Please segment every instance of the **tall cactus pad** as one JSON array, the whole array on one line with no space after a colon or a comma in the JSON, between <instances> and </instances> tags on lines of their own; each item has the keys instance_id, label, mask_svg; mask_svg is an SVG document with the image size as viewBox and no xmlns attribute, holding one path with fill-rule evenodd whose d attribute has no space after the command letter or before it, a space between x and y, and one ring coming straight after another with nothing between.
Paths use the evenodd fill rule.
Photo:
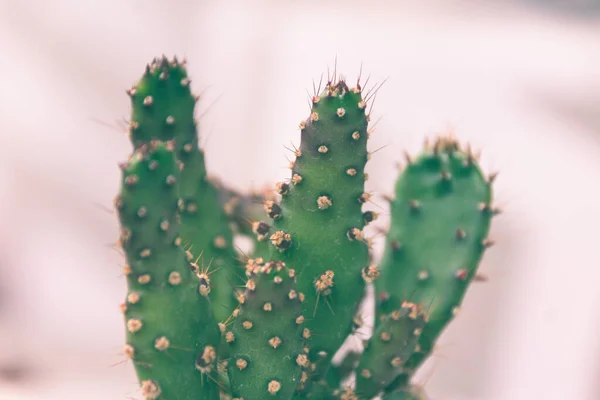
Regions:
<instances>
[{"instance_id":1,"label":"tall cactus pad","mask_svg":"<svg viewBox=\"0 0 600 400\"><path fill-rule=\"evenodd\" d=\"M153 140L175 140L176 154L182 168L179 186L179 195L183 201L181 212L181 233L184 246L192 257L201 261L200 267L210 265L214 284L211 296L215 315L218 320L225 320L236 305L232 287L242 283L237 277L236 264L236 254L233 248L233 236L217 190L207 178L203 151L198 146L197 124L194 118L194 110L197 99L190 90L190 83L184 63L180 63L176 60L170 61L163 57L147 66L145 73L139 82L128 92L131 99L132 109L130 128L130 136L135 149Z\"/></svg>"},{"instance_id":2,"label":"tall cactus pad","mask_svg":"<svg viewBox=\"0 0 600 400\"><path fill-rule=\"evenodd\" d=\"M306 339L303 326L304 318L301 311L301 294L297 292L295 284L295 270L287 269L282 262L269 262L264 265L255 265L249 272L250 278L246 285L246 292L239 298L240 306L234 313L234 319L230 330L222 325L226 341L230 344L230 357L228 368L233 397L248 400L258 400L270 398L279 399L291 399L300 380L303 367L309 367L308 357L303 350Z\"/></svg>"},{"instance_id":3,"label":"tall cactus pad","mask_svg":"<svg viewBox=\"0 0 600 400\"><path fill-rule=\"evenodd\" d=\"M334 83L330 83L321 95L313 97L311 116L300 123L301 143L292 166L291 181L278 184L277 189L282 196L281 205L266 201L265 208L273 223L268 236L275 249L270 256L279 258L298 271L298 289L306 295L305 307L308 327L314 334L311 343L311 360L317 353L325 366L351 331L353 318L363 294L365 284L360 272L368 267L368 248L361 232L365 224L361 210L368 197L364 192L364 168L368 158L367 147L367 136L368 117L365 112L366 104L359 87L350 90L344 81Z\"/></svg>"},{"instance_id":4,"label":"tall cactus pad","mask_svg":"<svg viewBox=\"0 0 600 400\"><path fill-rule=\"evenodd\" d=\"M457 312L469 284L475 275L484 251L491 243L488 234L493 213L491 206L492 196L491 182L484 177L470 150L462 150L457 142L449 136L437 139L433 147L427 147L417 159L410 162L397 181L395 197L391 204L391 225L381 266L381 278L376 281L379 314L384 316L395 309L404 301L420 304L424 306L430 317L419 339L420 351L415 353L404 367L414 369L429 355L437 338Z\"/></svg>"},{"instance_id":5,"label":"tall cactus pad","mask_svg":"<svg viewBox=\"0 0 600 400\"><path fill-rule=\"evenodd\" d=\"M216 364L215 353L219 338L219 332L206 294L209 286L208 278L199 279L192 271L180 246L179 225L177 220L178 196L177 186L180 175L172 144L152 142L140 147L123 167L122 190L116 201L121 227L120 243L126 254L127 263L123 271L127 277L128 291L126 302L121 306L125 316L127 332L127 343L124 348L125 355L132 360L140 380L142 393L145 399L171 399L194 400L199 398L215 400L219 398L219 390L214 381Z\"/></svg>"},{"instance_id":6,"label":"tall cactus pad","mask_svg":"<svg viewBox=\"0 0 600 400\"><path fill-rule=\"evenodd\" d=\"M404 364L414 352L427 318L423 313L421 307L413 303L404 303L401 308L393 312L387 317L385 322L381 323L369 342L360 360L356 382L356 393L363 398L370 399L382 392L396 377L400 375Z\"/></svg>"}]
</instances>

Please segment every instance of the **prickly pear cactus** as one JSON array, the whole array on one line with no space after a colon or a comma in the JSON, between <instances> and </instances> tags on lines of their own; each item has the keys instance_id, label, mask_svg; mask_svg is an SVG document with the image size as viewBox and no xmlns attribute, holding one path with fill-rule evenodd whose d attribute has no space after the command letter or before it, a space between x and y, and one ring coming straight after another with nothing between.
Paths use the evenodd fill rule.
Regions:
<instances>
[{"instance_id":1,"label":"prickly pear cactus","mask_svg":"<svg viewBox=\"0 0 600 400\"><path fill-rule=\"evenodd\" d=\"M310 116L300 123L300 146L296 150L289 180L276 184L277 197L268 192L247 194L207 178L203 152L199 147L194 111L197 98L192 95L184 62L162 58L149 64L143 77L129 92L132 106L130 137L135 150L123 167L121 190L115 201L121 227L120 244L126 255L127 297L122 306L126 328L125 355L134 362L144 400L261 400L266 399L367 400L379 395L385 400L427 400L423 391L409 383L414 372L431 353L440 334L455 316L476 273L485 249L491 245L488 234L493 214L491 177L485 179L473 154L451 137L441 137L408 164L398 178L391 206L391 222L380 267L372 263L363 228L378 217L376 212L362 208L371 198L365 190L369 115L366 110L371 94L363 94L360 84L353 88L335 78L313 95ZM376 284L376 324L373 336L365 341L365 351L352 353L341 365L332 366L331 360L344 341L362 322L356 312L367 284ZM234 233L254 237L253 254L237 254L233 248ZM263 221L256 215L259 203L270 219ZM356 377L354 386L344 386L343 378Z\"/></svg>"},{"instance_id":2,"label":"prickly pear cactus","mask_svg":"<svg viewBox=\"0 0 600 400\"><path fill-rule=\"evenodd\" d=\"M122 189L116 200L116 204L122 228L120 242L126 254L127 263L124 268L128 286L126 301L122 306L127 330L127 343L124 348L125 355L132 360L140 380L142 394L147 399L219 399L219 391L214 381L216 361L216 350L219 340L219 334L207 295L209 285L208 280L194 274L181 247L180 226L176 218L179 201L177 187L180 176L172 144L152 142L138 148L127 164L123 165Z\"/></svg>"},{"instance_id":3,"label":"prickly pear cactus","mask_svg":"<svg viewBox=\"0 0 600 400\"><path fill-rule=\"evenodd\" d=\"M197 122L194 117L194 111L198 98L192 94L185 64L174 59L171 61L164 57L155 60L147 66L144 75L128 92L131 99L132 111L130 126L130 137L135 149L147 144L152 140L174 140L177 159L181 170L181 178L178 187L180 197L183 203L179 214L181 219L181 233L184 247L188 252L188 256L197 266L198 270L210 266L211 277L214 283L210 295L214 306L213 311L219 321L226 319L235 307L235 301L233 287L242 283L238 276L242 270L236 261L237 255L233 248L233 235L229 225L229 220L220 201L219 193L213 184L207 178L204 155L198 144Z\"/></svg>"}]
</instances>

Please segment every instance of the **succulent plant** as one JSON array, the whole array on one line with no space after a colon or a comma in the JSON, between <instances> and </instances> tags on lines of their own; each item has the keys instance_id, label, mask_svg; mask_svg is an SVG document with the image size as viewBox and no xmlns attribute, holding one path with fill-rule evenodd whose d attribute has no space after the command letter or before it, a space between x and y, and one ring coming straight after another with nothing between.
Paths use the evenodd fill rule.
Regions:
<instances>
[{"instance_id":1,"label":"succulent plant","mask_svg":"<svg viewBox=\"0 0 600 400\"><path fill-rule=\"evenodd\" d=\"M478 268L485 249L493 243L487 238L493 214L492 176L485 178L470 148L463 148L454 137L439 137L412 160L399 175L391 205L391 221L381 262L377 266L369 253L371 240L365 236L364 227L379 216L374 210L365 209L372 196L365 190L368 137L370 133L368 108L373 92L365 94L359 81L353 88L335 76L313 94L310 115L299 124L301 138L288 180L275 184L276 196L265 193L245 194L207 176L203 151L199 147L194 110L197 99L192 93L185 63L163 57L152 61L139 81L128 91L132 106L130 133L134 153L122 167L121 190L115 201L121 226L120 244L126 255L127 296L123 308L127 337L124 354L134 362L144 399L184 400L189 399L370 399L381 394L385 400L423 400L426 396L409 381L417 369L432 352L438 337L453 319ZM365 351L351 353L340 367L332 365L332 357L359 325L358 308L368 284L376 286L376 325L372 337L364 342ZM238 254L232 246L235 234L253 238L253 254ZM355 385L343 386L341 380L355 373Z\"/></svg>"}]
</instances>

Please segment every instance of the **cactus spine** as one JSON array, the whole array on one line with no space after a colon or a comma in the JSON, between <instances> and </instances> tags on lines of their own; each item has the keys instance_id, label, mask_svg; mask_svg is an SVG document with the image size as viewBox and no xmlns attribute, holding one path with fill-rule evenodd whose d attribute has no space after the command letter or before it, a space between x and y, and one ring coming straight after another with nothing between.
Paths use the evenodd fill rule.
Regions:
<instances>
[{"instance_id":1,"label":"cactus spine","mask_svg":"<svg viewBox=\"0 0 600 400\"><path fill-rule=\"evenodd\" d=\"M207 178L203 151L199 149L194 110L197 99L191 94L185 63L161 58L148 65L142 79L128 92L133 107L129 133L135 152L123 166L122 189L115 202L121 226L120 243L126 254L127 300L122 306L127 330L126 356L133 361L145 400L212 400L313 399L366 400L382 394L384 400L426 400L425 393L409 384L413 373L431 353L440 334L456 315L485 251L491 244L488 235L493 214L491 178L484 177L473 154L451 137L441 137L414 159L399 176L391 204L391 222L380 267L370 262L369 240L363 236L363 228L378 217L376 212L362 209L371 197L365 190L369 115L366 110L370 95L363 96L360 84L353 88L335 78L313 94L310 117L300 123L300 145L291 164L290 179L275 186L279 199L268 194L244 194ZM376 323L374 335L365 342L365 352L352 354L341 367L331 368L332 356L360 323L356 313L367 283L376 284ZM254 254L245 257L245 280L239 254L233 250L233 233L255 237ZM357 376L355 387L340 388L340 380L354 370ZM259 221L257 203L261 201L270 221Z\"/></svg>"}]
</instances>

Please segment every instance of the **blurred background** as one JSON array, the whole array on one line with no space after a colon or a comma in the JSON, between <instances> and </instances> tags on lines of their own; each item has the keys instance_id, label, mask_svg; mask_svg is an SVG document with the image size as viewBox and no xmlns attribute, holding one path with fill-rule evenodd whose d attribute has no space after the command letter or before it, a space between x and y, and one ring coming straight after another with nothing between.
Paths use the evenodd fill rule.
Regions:
<instances>
[{"instance_id":1,"label":"blurred background","mask_svg":"<svg viewBox=\"0 0 600 400\"><path fill-rule=\"evenodd\" d=\"M482 166L489 172L500 171L496 187L496 202L505 212L493 225L492 236L498 243L486 254L481 270L489 280L471 287L460 316L441 337L439 349L416 377L434 400L596 400L600 398L600 267L598 254L600 143L600 0L379 1L291 0L268 1L98 0L0 0L0 400L140 399L133 370L120 354L125 335L118 306L125 294L125 282L120 269L122 258L111 246L117 238L117 221L109 211L120 181L117 163L126 159L131 149L123 126L129 115L129 101L124 91L140 77L146 62L162 54L186 57L194 89L201 94L201 134L210 173L244 191L288 177L285 146L299 143L297 124L307 116L306 90L333 66L352 83L361 69L373 85L387 80L377 95L372 121L379 121L369 149L380 149L370 161L368 188L377 196L374 201L385 210L381 196L391 192L403 150L417 152L425 136L454 131L460 139L482 150Z\"/></svg>"}]
</instances>

